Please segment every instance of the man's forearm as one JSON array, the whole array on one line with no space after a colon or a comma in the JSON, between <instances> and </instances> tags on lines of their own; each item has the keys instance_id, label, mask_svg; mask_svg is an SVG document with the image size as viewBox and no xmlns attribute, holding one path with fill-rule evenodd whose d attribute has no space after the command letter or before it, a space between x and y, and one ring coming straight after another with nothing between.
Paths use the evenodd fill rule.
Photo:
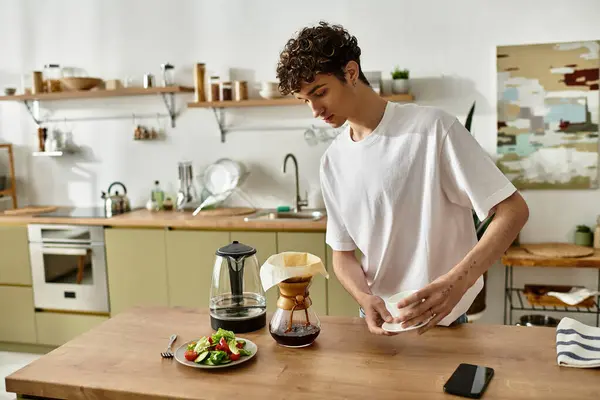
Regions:
<instances>
[{"instance_id":1,"label":"man's forearm","mask_svg":"<svg viewBox=\"0 0 600 400\"><path fill-rule=\"evenodd\" d=\"M365 275L360 263L356 258L354 252L341 252L333 251L333 267L335 275L346 290L361 306L365 297L371 295L370 289L368 286Z\"/></svg>"},{"instance_id":2,"label":"man's forearm","mask_svg":"<svg viewBox=\"0 0 600 400\"><path fill-rule=\"evenodd\" d=\"M483 273L487 271L495 261L499 259L506 250L512 243L527 221L529 214L527 205L518 192L497 205L495 216L487 228L485 233L479 241L460 263L454 268L452 272L458 275L458 279L467 279L468 287L471 287Z\"/></svg>"}]
</instances>

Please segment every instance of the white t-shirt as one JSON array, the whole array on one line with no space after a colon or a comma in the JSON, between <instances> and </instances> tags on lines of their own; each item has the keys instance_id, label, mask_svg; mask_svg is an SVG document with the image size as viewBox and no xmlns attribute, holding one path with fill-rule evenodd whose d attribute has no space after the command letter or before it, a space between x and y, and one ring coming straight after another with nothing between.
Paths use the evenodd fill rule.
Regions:
<instances>
[{"instance_id":1,"label":"white t-shirt","mask_svg":"<svg viewBox=\"0 0 600 400\"><path fill-rule=\"evenodd\" d=\"M472 213L474 209L480 220L484 220L495 205L517 190L464 126L454 117L439 109L411 104L404 105L388 102L382 119L376 129L361 141L356 142L351 139L349 127L334 140L321 159L320 174L323 197L328 214L326 240L332 250L343 251L360 250L363 255L362 265L369 287L374 294L384 298L400 291L420 289L449 271L462 260L477 242ZM448 325L466 312L484 285L481 276L447 317L440 321L440 325Z\"/></svg>"}]
</instances>

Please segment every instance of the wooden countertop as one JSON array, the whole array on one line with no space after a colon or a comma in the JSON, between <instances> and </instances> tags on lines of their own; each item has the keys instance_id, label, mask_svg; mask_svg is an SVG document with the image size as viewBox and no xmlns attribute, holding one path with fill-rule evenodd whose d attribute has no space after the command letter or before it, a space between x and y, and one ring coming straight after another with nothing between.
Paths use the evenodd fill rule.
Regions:
<instances>
[{"instance_id":1,"label":"wooden countertop","mask_svg":"<svg viewBox=\"0 0 600 400\"><path fill-rule=\"evenodd\" d=\"M495 368L495 375L484 395L484 399L596 399L600 390L600 370L559 367L556 361L555 332L554 328L467 324L451 328L437 327L421 336L411 332L391 337L381 337L370 334L361 318L321 317L322 331L313 346L301 349L278 347L266 329L238 336L249 338L258 345L257 355L251 360L235 367L216 370L195 369L181 365L173 359L161 359L159 352L164 351L171 333L179 334L174 349L188 341L213 332L206 311L181 308L153 308L134 308L109 320L42 357L6 378L7 392L60 399L124 398L129 399L298 399L391 399L412 398L449 400L442 387L459 363L479 364Z\"/></svg>"},{"instance_id":2,"label":"wooden countertop","mask_svg":"<svg viewBox=\"0 0 600 400\"><path fill-rule=\"evenodd\" d=\"M128 213L109 218L71 218L49 217L30 215L20 215L16 216L0 215L0 225L23 224L35 223L40 224L67 224L141 228L201 229L211 230L277 231L326 232L326 217L318 221L296 220L264 221L257 220L247 222L243 221L246 216L193 216L191 212L164 211L153 212L143 209L139 209Z\"/></svg>"},{"instance_id":3,"label":"wooden countertop","mask_svg":"<svg viewBox=\"0 0 600 400\"><path fill-rule=\"evenodd\" d=\"M510 266L531 267L564 267L587 268L593 268L600 269L600 250L595 249L593 255L582 257L546 257L533 254L521 247L516 246L509 248L501 259L502 264Z\"/></svg>"}]
</instances>

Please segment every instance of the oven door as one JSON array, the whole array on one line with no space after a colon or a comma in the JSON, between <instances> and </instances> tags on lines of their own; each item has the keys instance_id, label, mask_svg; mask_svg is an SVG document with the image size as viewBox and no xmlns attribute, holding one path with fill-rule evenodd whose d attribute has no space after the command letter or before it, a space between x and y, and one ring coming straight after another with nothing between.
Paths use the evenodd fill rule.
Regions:
<instances>
[{"instance_id":1,"label":"oven door","mask_svg":"<svg viewBox=\"0 0 600 400\"><path fill-rule=\"evenodd\" d=\"M30 243L30 251L35 307L40 309L98 312L109 312L106 266L104 248L104 244L64 244Z\"/></svg>"}]
</instances>

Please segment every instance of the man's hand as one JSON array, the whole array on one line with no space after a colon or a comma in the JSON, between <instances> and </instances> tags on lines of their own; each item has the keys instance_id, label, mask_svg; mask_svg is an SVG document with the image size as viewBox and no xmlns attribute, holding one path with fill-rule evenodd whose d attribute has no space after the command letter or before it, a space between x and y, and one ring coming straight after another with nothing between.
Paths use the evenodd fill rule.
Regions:
<instances>
[{"instance_id":1,"label":"man's hand","mask_svg":"<svg viewBox=\"0 0 600 400\"><path fill-rule=\"evenodd\" d=\"M387 332L381 327L384 322L392 322L393 318L387 309L384 302L380 297L373 295L368 295L359 303L365 313L365 319L370 332L379 335L391 336L397 333Z\"/></svg>"},{"instance_id":2,"label":"man's hand","mask_svg":"<svg viewBox=\"0 0 600 400\"><path fill-rule=\"evenodd\" d=\"M433 317L429 322L418 330L418 334L422 334L433 327L441 320L447 316L461 299L469 287L467 280L463 274L457 274L451 271L437 279L417 292L401 300L397 305L401 310L400 316L395 319L395 322L401 322L404 328L420 324ZM415 302L420 303L410 308L401 309Z\"/></svg>"}]
</instances>

